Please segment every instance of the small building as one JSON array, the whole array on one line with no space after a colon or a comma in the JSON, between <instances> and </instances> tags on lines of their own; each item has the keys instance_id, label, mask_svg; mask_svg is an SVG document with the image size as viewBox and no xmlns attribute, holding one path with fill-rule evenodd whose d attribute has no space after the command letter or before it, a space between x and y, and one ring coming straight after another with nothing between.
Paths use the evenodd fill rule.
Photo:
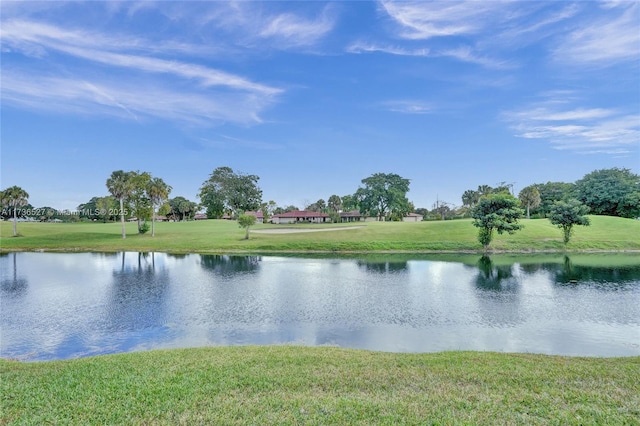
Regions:
<instances>
[{"instance_id":1,"label":"small building","mask_svg":"<svg viewBox=\"0 0 640 426\"><path fill-rule=\"evenodd\" d=\"M298 210L294 211L273 215L271 219L272 223L277 224L284 224L307 223L325 223L330 222L330 217L328 214L324 213L309 211L301 211Z\"/></svg>"},{"instance_id":2,"label":"small building","mask_svg":"<svg viewBox=\"0 0 640 426\"><path fill-rule=\"evenodd\" d=\"M243 214L248 215L255 216L256 218L256 223L260 224L264 223L264 216L262 211L260 210L258 211L247 211Z\"/></svg>"},{"instance_id":3,"label":"small building","mask_svg":"<svg viewBox=\"0 0 640 426\"><path fill-rule=\"evenodd\" d=\"M405 222L418 222L423 221L423 216L419 214L415 213L410 213L406 215L408 216L403 217L402 221Z\"/></svg>"},{"instance_id":4,"label":"small building","mask_svg":"<svg viewBox=\"0 0 640 426\"><path fill-rule=\"evenodd\" d=\"M362 214L357 210L352 210L354 211L345 212L341 212L340 214L341 222L358 222L364 220L364 218Z\"/></svg>"},{"instance_id":5,"label":"small building","mask_svg":"<svg viewBox=\"0 0 640 426\"><path fill-rule=\"evenodd\" d=\"M341 212L340 214L341 222L345 223L356 222L373 222L378 221L378 218L373 216L368 216L364 215L357 210L346 212Z\"/></svg>"},{"instance_id":6,"label":"small building","mask_svg":"<svg viewBox=\"0 0 640 426\"><path fill-rule=\"evenodd\" d=\"M208 219L207 215L203 213L198 213L194 215L194 220L204 220Z\"/></svg>"}]
</instances>

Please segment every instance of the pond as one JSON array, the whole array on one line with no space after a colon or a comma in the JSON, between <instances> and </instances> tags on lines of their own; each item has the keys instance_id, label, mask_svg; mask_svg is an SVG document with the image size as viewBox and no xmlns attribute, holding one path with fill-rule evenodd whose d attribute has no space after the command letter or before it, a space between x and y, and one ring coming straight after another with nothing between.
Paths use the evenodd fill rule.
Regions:
<instances>
[{"instance_id":1,"label":"pond","mask_svg":"<svg viewBox=\"0 0 640 426\"><path fill-rule=\"evenodd\" d=\"M316 257L189 255L126 252L122 253L11 253L0 255L0 357L27 360L67 359L101 354L167 348L224 345L269 344L329 345L391 352L430 352L450 350L468 350L592 356L640 356L640 260L637 255L586 255L492 256L468 255L452 256L406 256Z\"/></svg>"}]
</instances>

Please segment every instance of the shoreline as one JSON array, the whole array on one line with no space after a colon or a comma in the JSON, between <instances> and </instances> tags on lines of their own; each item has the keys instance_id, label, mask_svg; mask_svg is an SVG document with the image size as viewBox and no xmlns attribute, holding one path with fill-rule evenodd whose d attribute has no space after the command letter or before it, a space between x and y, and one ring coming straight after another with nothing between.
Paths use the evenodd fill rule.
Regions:
<instances>
[{"instance_id":1,"label":"shoreline","mask_svg":"<svg viewBox=\"0 0 640 426\"><path fill-rule=\"evenodd\" d=\"M0 247L0 254L18 252L49 253L110 253L131 252L181 254L233 254L244 255L259 254L263 255L276 254L333 254L337 255L344 254L419 254L448 254L452 255L459 254L497 255L506 254L560 254L564 253L597 254L640 253L640 249L568 249L564 250L552 249L531 249L509 250L500 249L487 251L481 250L395 250L259 250L218 249L214 250L145 250L133 247L125 248L101 249L77 247L45 248L9 248Z\"/></svg>"}]
</instances>

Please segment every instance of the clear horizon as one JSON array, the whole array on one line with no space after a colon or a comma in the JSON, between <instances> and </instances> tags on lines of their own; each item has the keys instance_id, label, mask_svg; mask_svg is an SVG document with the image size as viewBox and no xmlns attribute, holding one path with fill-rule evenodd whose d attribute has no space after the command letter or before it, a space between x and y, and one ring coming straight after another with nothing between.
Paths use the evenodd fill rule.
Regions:
<instances>
[{"instance_id":1,"label":"clear horizon","mask_svg":"<svg viewBox=\"0 0 640 426\"><path fill-rule=\"evenodd\" d=\"M274 200L278 205L300 207L331 196L353 194L363 179L375 173L395 173L412 181L408 198L415 206L430 209L437 199L459 206L463 191L483 185L513 184L515 194L528 185L551 181L574 182L594 170L618 167L640 174L640 2L437 2L1 2L1 187L17 185L29 192L32 206L71 210L95 196L109 195L105 183L113 170L146 170L174 187L170 197L183 196L198 203L198 189L216 167L228 166L239 172L258 175L264 201Z\"/></svg>"}]
</instances>

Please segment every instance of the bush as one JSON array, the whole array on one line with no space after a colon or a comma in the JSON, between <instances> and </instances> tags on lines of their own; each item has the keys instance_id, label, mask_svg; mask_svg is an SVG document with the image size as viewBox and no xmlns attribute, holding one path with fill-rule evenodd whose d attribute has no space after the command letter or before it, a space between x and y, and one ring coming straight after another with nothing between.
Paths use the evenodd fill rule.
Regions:
<instances>
[{"instance_id":1,"label":"bush","mask_svg":"<svg viewBox=\"0 0 640 426\"><path fill-rule=\"evenodd\" d=\"M146 221L142 223L139 229L139 233L142 234L144 234L149 231L150 227L150 226Z\"/></svg>"}]
</instances>

